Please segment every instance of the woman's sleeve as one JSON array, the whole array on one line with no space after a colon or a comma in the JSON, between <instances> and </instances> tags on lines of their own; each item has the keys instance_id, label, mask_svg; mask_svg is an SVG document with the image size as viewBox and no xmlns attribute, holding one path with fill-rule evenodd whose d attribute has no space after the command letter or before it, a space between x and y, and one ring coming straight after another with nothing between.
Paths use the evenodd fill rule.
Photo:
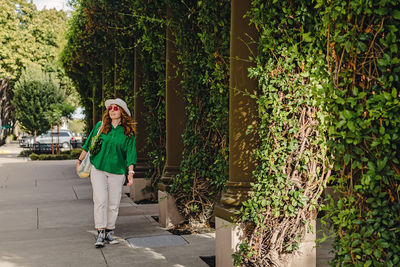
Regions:
<instances>
[{"instance_id":1,"label":"woman's sleeve","mask_svg":"<svg viewBox=\"0 0 400 267\"><path fill-rule=\"evenodd\" d=\"M137 155L135 143L135 138L133 134L132 136L128 138L127 147L127 154L126 163L126 167L128 167L131 165L136 165L137 159Z\"/></svg>"},{"instance_id":2,"label":"woman's sleeve","mask_svg":"<svg viewBox=\"0 0 400 267\"><path fill-rule=\"evenodd\" d=\"M97 134L97 131L101 123L101 121L97 123L90 133L85 143L82 147L82 149L86 151L87 152L88 152L90 147L91 141L93 137L93 136Z\"/></svg>"}]
</instances>

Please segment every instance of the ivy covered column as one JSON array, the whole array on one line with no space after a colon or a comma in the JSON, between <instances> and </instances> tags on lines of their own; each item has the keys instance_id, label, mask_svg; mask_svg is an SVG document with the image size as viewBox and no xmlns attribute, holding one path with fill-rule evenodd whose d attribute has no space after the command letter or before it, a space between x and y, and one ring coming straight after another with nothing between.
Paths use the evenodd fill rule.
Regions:
<instances>
[{"instance_id":1,"label":"ivy covered column","mask_svg":"<svg viewBox=\"0 0 400 267\"><path fill-rule=\"evenodd\" d=\"M145 194L143 190L146 186L150 186L151 181L146 176L148 172L149 168L147 165L147 160L146 139L147 139L146 128L145 122L143 114L145 111L144 100L140 93L141 81L141 70L140 65L139 58L137 54L137 50L135 47L134 54L134 120L136 123L136 129L135 142L138 156L137 160L137 164L135 170L134 180L133 184L130 189L130 195L133 201L139 201L150 197L149 193Z\"/></svg>"},{"instance_id":2,"label":"ivy covered column","mask_svg":"<svg viewBox=\"0 0 400 267\"><path fill-rule=\"evenodd\" d=\"M178 224L183 220L176 206L174 198L168 193L171 182L171 178L179 172L179 168L182 158L183 147L182 135L184 131L186 118L185 113L185 107L183 91L180 85L180 76L176 75L178 64L176 48L174 44L174 37L170 27L167 27L166 34L166 162L161 179L162 182L159 185L158 197L159 201L159 222L163 227L167 227ZM167 12L167 18L170 17L170 10L168 7Z\"/></svg>"},{"instance_id":3,"label":"ivy covered column","mask_svg":"<svg viewBox=\"0 0 400 267\"><path fill-rule=\"evenodd\" d=\"M256 166L256 162L253 158L253 154L258 144L256 134L246 134L249 125L255 125L257 122L257 107L256 100L243 93L246 91L252 94L256 94L257 88L257 81L248 77L248 68L252 66L249 60L250 56L254 57L256 54L256 43L258 34L256 29L253 25L249 25L249 20L243 17L251 6L251 0L231 0L231 32L230 55L230 95L229 118L229 180L227 184L227 190L222 196L219 204L215 206L216 226L216 262L217 266L233 266L232 254L236 249L235 247L240 238L240 227L232 227L231 224L234 213L239 206L247 197L252 179L252 173Z\"/></svg>"}]
</instances>

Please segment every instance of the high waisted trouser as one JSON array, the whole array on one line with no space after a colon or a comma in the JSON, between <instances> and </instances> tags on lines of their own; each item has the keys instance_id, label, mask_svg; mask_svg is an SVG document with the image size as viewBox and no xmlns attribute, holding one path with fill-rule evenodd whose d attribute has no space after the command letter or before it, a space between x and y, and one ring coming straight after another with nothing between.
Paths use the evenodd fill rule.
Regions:
<instances>
[{"instance_id":1,"label":"high waisted trouser","mask_svg":"<svg viewBox=\"0 0 400 267\"><path fill-rule=\"evenodd\" d=\"M108 229L112 230L115 229L115 223L118 216L119 206L121 198L123 184L125 180L125 174L114 174L99 170L92 166L91 171L91 182L93 191L94 213L94 220L96 229Z\"/></svg>"}]
</instances>

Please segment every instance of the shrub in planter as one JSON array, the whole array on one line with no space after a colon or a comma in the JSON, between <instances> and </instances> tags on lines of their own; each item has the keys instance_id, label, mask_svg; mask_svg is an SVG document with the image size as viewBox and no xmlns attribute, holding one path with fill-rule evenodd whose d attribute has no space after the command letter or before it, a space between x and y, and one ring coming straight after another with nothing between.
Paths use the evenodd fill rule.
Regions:
<instances>
[{"instance_id":1,"label":"shrub in planter","mask_svg":"<svg viewBox=\"0 0 400 267\"><path fill-rule=\"evenodd\" d=\"M23 152L22 150L18 156L19 157L29 157L29 155L33 153L32 151L28 150L23 150Z\"/></svg>"},{"instance_id":2,"label":"shrub in planter","mask_svg":"<svg viewBox=\"0 0 400 267\"><path fill-rule=\"evenodd\" d=\"M39 159L39 155L34 153L31 153L29 156L30 159L33 160L38 160Z\"/></svg>"},{"instance_id":3,"label":"shrub in planter","mask_svg":"<svg viewBox=\"0 0 400 267\"><path fill-rule=\"evenodd\" d=\"M47 160L49 156L52 156L50 155L46 154L42 154L38 156L38 159L41 160Z\"/></svg>"},{"instance_id":4,"label":"shrub in planter","mask_svg":"<svg viewBox=\"0 0 400 267\"><path fill-rule=\"evenodd\" d=\"M82 149L74 149L70 151L71 159L75 159L78 158L82 151Z\"/></svg>"}]
</instances>

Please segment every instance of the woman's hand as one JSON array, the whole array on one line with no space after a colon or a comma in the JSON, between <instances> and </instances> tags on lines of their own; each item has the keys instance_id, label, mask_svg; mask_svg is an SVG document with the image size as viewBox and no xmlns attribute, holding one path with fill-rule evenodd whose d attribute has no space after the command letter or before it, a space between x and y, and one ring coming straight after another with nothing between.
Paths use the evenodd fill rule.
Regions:
<instances>
[{"instance_id":1,"label":"woman's hand","mask_svg":"<svg viewBox=\"0 0 400 267\"><path fill-rule=\"evenodd\" d=\"M128 175L128 184L127 182L126 186L131 186L133 183L133 179L134 175L131 171Z\"/></svg>"},{"instance_id":2,"label":"woman's hand","mask_svg":"<svg viewBox=\"0 0 400 267\"><path fill-rule=\"evenodd\" d=\"M82 159L84 159L87 153L85 150L82 150L81 154L80 155L77 160L76 167L76 171L78 174L78 168L79 166L82 162L81 158Z\"/></svg>"}]
</instances>

